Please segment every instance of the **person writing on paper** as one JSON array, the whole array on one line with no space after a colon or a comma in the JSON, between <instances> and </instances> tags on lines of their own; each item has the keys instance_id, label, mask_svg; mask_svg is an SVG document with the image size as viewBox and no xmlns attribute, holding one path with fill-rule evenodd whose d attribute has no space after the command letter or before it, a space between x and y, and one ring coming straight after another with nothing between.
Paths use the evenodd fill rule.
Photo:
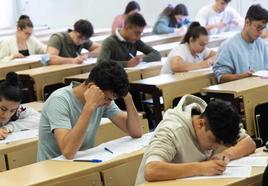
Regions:
<instances>
[{"instance_id":1,"label":"person writing on paper","mask_svg":"<svg viewBox=\"0 0 268 186\"><path fill-rule=\"evenodd\" d=\"M0 140L5 139L9 133L23 130L28 129L34 129L38 127L38 123L40 118L40 113L29 107L23 106L21 104L20 106L23 94L20 85L20 81L17 74L13 72L10 72L6 75L6 79L0 83Z\"/></svg>"},{"instance_id":2,"label":"person writing on paper","mask_svg":"<svg viewBox=\"0 0 268 186\"><path fill-rule=\"evenodd\" d=\"M142 15L138 13L135 13L128 16L125 22L124 28L120 30L116 30L115 34L110 36L103 41L100 54L98 57L97 63L103 61L113 61L120 64L124 67L133 67L137 65L142 61L146 62L159 61L161 58L161 56L158 51L157 51L150 46L141 41L141 35L146 25L146 22ZM145 54L144 57L136 57L137 51L139 51Z\"/></svg>"},{"instance_id":3,"label":"person writing on paper","mask_svg":"<svg viewBox=\"0 0 268 186\"><path fill-rule=\"evenodd\" d=\"M154 136L151 140L144 154L138 173L136 180L136 185L144 183L146 181L162 181L189 177L193 176L212 175L222 174L226 167L228 161L239 158L254 152L256 148L254 141L245 132L245 130L239 127L240 118L238 113L232 106L221 100L211 100L208 104L200 98L192 95L185 95L174 109L170 109L165 112L163 119L156 128ZM221 145L234 145L217 154L214 153Z\"/></svg>"},{"instance_id":4,"label":"person writing on paper","mask_svg":"<svg viewBox=\"0 0 268 186\"><path fill-rule=\"evenodd\" d=\"M113 19L112 28L112 34L115 34L116 29L122 29L124 26L124 24L126 17L134 13L139 12L140 12L140 5L135 1L130 1L127 5L125 9L125 10L124 14L116 16L114 20Z\"/></svg>"},{"instance_id":5,"label":"person writing on paper","mask_svg":"<svg viewBox=\"0 0 268 186\"><path fill-rule=\"evenodd\" d=\"M213 70L217 79L217 81L221 83L244 78L251 76L254 71L264 70L268 69L268 51L267 47L264 42L260 37L264 28L265 28L268 21L268 11L259 5L253 5L249 7L246 15L244 27L242 31L231 38L223 42L223 43L219 48Z\"/></svg>"},{"instance_id":6,"label":"person writing on paper","mask_svg":"<svg viewBox=\"0 0 268 186\"><path fill-rule=\"evenodd\" d=\"M17 22L17 28L16 35L8 38L0 42L0 62L8 62L14 59L18 58L22 58L30 55L39 54L44 54L46 50L46 45L45 45L38 40L33 36L32 37L33 28L33 24L28 15L21 15L18 21Z\"/></svg>"},{"instance_id":7,"label":"person writing on paper","mask_svg":"<svg viewBox=\"0 0 268 186\"><path fill-rule=\"evenodd\" d=\"M186 30L185 27L189 27L187 26L191 23L190 22L188 18L188 12L187 7L183 4L179 4L174 7L172 5L168 5L159 16L157 21L156 22L153 27L153 34L164 34L175 33L184 34Z\"/></svg>"},{"instance_id":8,"label":"person writing on paper","mask_svg":"<svg viewBox=\"0 0 268 186\"><path fill-rule=\"evenodd\" d=\"M137 138L143 134L143 130L139 121L138 114L134 105L131 94L129 92L129 84L127 75L124 69L119 65L114 62L102 62L95 66L90 73L88 78L84 83L80 84L73 82L69 86L59 89L52 93L45 103L39 125L39 138L37 159L40 161L54 158L63 154L68 159L73 159L77 151L84 150L94 147L94 139L102 117L108 118L118 127L132 137ZM123 98L126 107L126 111L121 111L113 101L118 98Z\"/></svg>"},{"instance_id":9,"label":"person writing on paper","mask_svg":"<svg viewBox=\"0 0 268 186\"><path fill-rule=\"evenodd\" d=\"M45 63L51 65L66 64L81 64L85 60L90 57L95 57L99 54L100 44L93 42L89 40L94 33L92 24L88 21L82 19L77 21L74 25L74 30L69 29L67 32L62 32L53 34L49 39L48 44L47 53L49 57ZM88 50L88 53L81 54L81 51L83 48Z\"/></svg>"},{"instance_id":10,"label":"person writing on paper","mask_svg":"<svg viewBox=\"0 0 268 186\"><path fill-rule=\"evenodd\" d=\"M179 72L183 72L198 69L211 67L210 66L214 63L216 52L213 51L205 46L208 44L208 31L197 22L192 22L187 31L181 43L172 50L169 54L166 62L163 66L160 73L163 74L169 74Z\"/></svg>"},{"instance_id":11,"label":"person writing on paper","mask_svg":"<svg viewBox=\"0 0 268 186\"><path fill-rule=\"evenodd\" d=\"M196 21L197 21L208 30L210 35L213 34L219 34L223 32L225 32L237 30L241 30L243 26L243 19L236 10L227 5L232 1L230 0L215 0L214 3L204 7L199 10L196 17Z\"/></svg>"}]
</instances>

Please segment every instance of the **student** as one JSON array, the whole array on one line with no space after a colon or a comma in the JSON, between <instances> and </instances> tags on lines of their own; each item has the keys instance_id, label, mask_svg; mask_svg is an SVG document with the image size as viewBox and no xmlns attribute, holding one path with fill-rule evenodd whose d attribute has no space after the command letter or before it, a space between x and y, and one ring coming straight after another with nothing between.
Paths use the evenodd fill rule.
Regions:
<instances>
[{"instance_id":1,"label":"student","mask_svg":"<svg viewBox=\"0 0 268 186\"><path fill-rule=\"evenodd\" d=\"M159 16L157 21L156 22L153 27L153 33L156 34L165 34L177 32L178 33L183 33L185 32L185 28L183 27L187 27L190 23L190 22L187 17L188 17L188 12L187 7L183 4L179 4L174 7L173 9L172 5L168 5Z\"/></svg>"},{"instance_id":2,"label":"student","mask_svg":"<svg viewBox=\"0 0 268 186\"><path fill-rule=\"evenodd\" d=\"M113 62L102 62L94 67L87 80L83 83L78 85L73 83L69 86L56 90L48 99L44 105L40 122L39 127L38 160L40 161L54 158L60 155L64 155L68 159L73 159L77 151L81 150L85 150L93 147L97 128L98 128L102 117L107 117L118 127L132 137L140 137L143 133L136 109L129 91L129 84L127 75L124 69L119 65ZM120 110L114 102L118 97L123 98L126 108L126 112Z\"/></svg>"},{"instance_id":3,"label":"student","mask_svg":"<svg viewBox=\"0 0 268 186\"><path fill-rule=\"evenodd\" d=\"M46 50L46 45L45 45L32 36L33 28L33 24L28 15L21 15L18 21L17 22L17 28L16 35L13 36L4 40L0 43L0 62L8 62L16 58L22 58L30 55L37 54L44 54Z\"/></svg>"},{"instance_id":4,"label":"student","mask_svg":"<svg viewBox=\"0 0 268 186\"><path fill-rule=\"evenodd\" d=\"M20 105L22 98L22 92L19 79L16 73L12 72L9 72L6 77L6 80L0 83L0 140L5 139L9 133L14 132L20 131L26 129L32 129L37 128L40 117L40 113L29 107L23 106Z\"/></svg>"},{"instance_id":5,"label":"student","mask_svg":"<svg viewBox=\"0 0 268 186\"><path fill-rule=\"evenodd\" d=\"M161 70L161 74L169 74L179 72L183 72L192 70L197 69L210 67L214 62L214 60L216 53L205 46L208 44L208 31L197 22L192 22L187 31L181 43L172 50L169 54L166 62L163 66Z\"/></svg>"},{"instance_id":6,"label":"student","mask_svg":"<svg viewBox=\"0 0 268 186\"><path fill-rule=\"evenodd\" d=\"M228 6L228 4L232 1L230 0L215 0L215 2L214 3L204 7L199 10L196 17L196 21L200 22L201 25L206 27L209 32L209 34L219 34L222 32L226 32L234 30L241 29L243 26L243 19L236 10Z\"/></svg>"},{"instance_id":7,"label":"student","mask_svg":"<svg viewBox=\"0 0 268 186\"><path fill-rule=\"evenodd\" d=\"M228 161L239 158L254 152L256 148L254 141L246 134L244 130L239 128L239 114L233 107L220 100L213 100L208 105L200 98L190 95L185 95L181 100L177 106L173 109L169 109L164 115L163 119L157 127L154 135L145 151L142 162L139 169L136 184L141 184L145 181L161 181L196 176L207 175L217 175L222 173L225 169ZM213 154L216 149L222 144L227 145L231 145L238 141L237 144L217 154Z\"/></svg>"},{"instance_id":8,"label":"student","mask_svg":"<svg viewBox=\"0 0 268 186\"><path fill-rule=\"evenodd\" d=\"M62 32L53 34L50 38L48 42L47 54L49 55L49 60L48 58L47 63L52 65L59 64L80 64L89 57L95 57L98 55L100 44L90 41L89 39L94 33L92 24L89 21L80 19L74 25L74 30L69 29L67 32ZM90 52L81 55L81 51L83 48L88 50Z\"/></svg>"},{"instance_id":9,"label":"student","mask_svg":"<svg viewBox=\"0 0 268 186\"><path fill-rule=\"evenodd\" d=\"M242 32L237 34L233 37L226 41L220 46L213 69L217 79L221 83L239 79L251 76L253 71L264 70L268 69L268 51L266 46L264 42L260 37L264 28L265 28L268 21L268 14L267 10L263 8L259 5L252 5L248 10L245 20L244 28L243 28Z\"/></svg>"},{"instance_id":10,"label":"student","mask_svg":"<svg viewBox=\"0 0 268 186\"><path fill-rule=\"evenodd\" d=\"M124 28L121 30L116 30L115 34L110 36L103 41L100 54L98 58L97 62L102 61L112 61L116 62L124 67L133 67L137 65L142 61L146 62L157 61L161 60L161 56L158 51L157 51L150 46L141 41L141 35L146 25L146 23L142 15L138 13L133 14L128 16L125 22ZM143 57L136 57L137 50L138 51L142 52L146 55Z\"/></svg>"},{"instance_id":11,"label":"student","mask_svg":"<svg viewBox=\"0 0 268 186\"><path fill-rule=\"evenodd\" d=\"M125 10L124 14L119 15L114 18L112 25L112 34L114 34L117 28L118 29L122 29L124 27L124 23L127 16L132 14L135 13L140 12L140 5L135 1L130 1L127 5L125 9Z\"/></svg>"}]
</instances>

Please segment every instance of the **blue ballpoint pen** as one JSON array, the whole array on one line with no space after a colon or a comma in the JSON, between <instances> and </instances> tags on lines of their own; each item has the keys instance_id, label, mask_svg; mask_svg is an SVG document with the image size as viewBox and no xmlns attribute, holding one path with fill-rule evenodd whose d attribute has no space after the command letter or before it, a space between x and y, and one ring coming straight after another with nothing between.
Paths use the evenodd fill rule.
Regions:
<instances>
[{"instance_id":1,"label":"blue ballpoint pen","mask_svg":"<svg viewBox=\"0 0 268 186\"><path fill-rule=\"evenodd\" d=\"M105 150L113 154L113 151L112 151L106 147L104 147L104 151Z\"/></svg>"},{"instance_id":2,"label":"blue ballpoint pen","mask_svg":"<svg viewBox=\"0 0 268 186\"><path fill-rule=\"evenodd\" d=\"M131 58L135 58L135 56L131 53L129 51L129 55Z\"/></svg>"},{"instance_id":3,"label":"blue ballpoint pen","mask_svg":"<svg viewBox=\"0 0 268 186\"><path fill-rule=\"evenodd\" d=\"M84 160L76 159L72 161L77 162L87 162L98 163L102 162L102 160L96 159Z\"/></svg>"}]
</instances>

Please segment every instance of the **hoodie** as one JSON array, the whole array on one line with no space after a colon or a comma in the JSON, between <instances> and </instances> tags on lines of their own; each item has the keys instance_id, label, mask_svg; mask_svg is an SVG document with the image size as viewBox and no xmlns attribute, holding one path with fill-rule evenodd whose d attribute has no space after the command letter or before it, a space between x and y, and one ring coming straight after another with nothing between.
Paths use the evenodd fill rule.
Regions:
<instances>
[{"instance_id":1,"label":"hoodie","mask_svg":"<svg viewBox=\"0 0 268 186\"><path fill-rule=\"evenodd\" d=\"M154 136L150 142L149 145L145 151L138 173L136 180L136 185L141 184L145 182L144 175L144 166L148 163L152 161L161 161L175 163L183 163L201 161L207 160L211 157L213 150L202 151L200 147L197 140L194 128L192 122L192 111L193 109L201 113L204 112L207 105L202 99L195 96L189 95L184 95L181 99L177 106L173 109L170 109L165 112L163 119L156 128Z\"/></svg>"}]
</instances>

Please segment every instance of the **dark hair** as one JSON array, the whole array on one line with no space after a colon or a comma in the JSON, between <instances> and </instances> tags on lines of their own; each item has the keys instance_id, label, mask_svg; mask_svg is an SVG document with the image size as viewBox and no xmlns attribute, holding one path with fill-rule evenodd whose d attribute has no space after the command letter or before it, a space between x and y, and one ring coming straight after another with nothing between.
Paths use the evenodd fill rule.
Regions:
<instances>
[{"instance_id":1,"label":"dark hair","mask_svg":"<svg viewBox=\"0 0 268 186\"><path fill-rule=\"evenodd\" d=\"M135 1L130 1L127 5L125 9L124 15L125 13L125 15L134 10L138 9L140 12L140 5Z\"/></svg>"},{"instance_id":2,"label":"dark hair","mask_svg":"<svg viewBox=\"0 0 268 186\"><path fill-rule=\"evenodd\" d=\"M18 20L17 23L17 28L21 29L21 30L26 28L27 27L33 28L33 24L32 21L31 21L29 16L25 15L21 15Z\"/></svg>"},{"instance_id":3,"label":"dark hair","mask_svg":"<svg viewBox=\"0 0 268 186\"><path fill-rule=\"evenodd\" d=\"M257 4L250 6L247 12L245 19L249 19L251 21L265 21L267 24L268 20L268 14L267 10L261 7L261 5Z\"/></svg>"},{"instance_id":4,"label":"dark hair","mask_svg":"<svg viewBox=\"0 0 268 186\"><path fill-rule=\"evenodd\" d=\"M123 67L118 64L115 62L110 62L112 61L106 62L100 61L92 70L89 75L88 79L85 81L85 85L91 82L95 83L101 90L109 90L116 94L119 98L124 96L128 93L129 89L129 85L128 76Z\"/></svg>"},{"instance_id":5,"label":"dark hair","mask_svg":"<svg viewBox=\"0 0 268 186\"><path fill-rule=\"evenodd\" d=\"M4 99L3 98L10 101L21 102L23 94L21 88L21 82L18 76L15 72L9 72L6 76L6 80L0 83L0 100Z\"/></svg>"},{"instance_id":6,"label":"dark hair","mask_svg":"<svg viewBox=\"0 0 268 186\"><path fill-rule=\"evenodd\" d=\"M190 42L190 38L193 38L194 40L200 37L200 35L204 35L207 36L208 34L208 33L205 27L201 26L199 22L192 22L188 28L188 29L184 37L181 42L182 44L184 43L188 43Z\"/></svg>"},{"instance_id":7,"label":"dark hair","mask_svg":"<svg viewBox=\"0 0 268 186\"><path fill-rule=\"evenodd\" d=\"M201 115L201 117L205 119L207 123L206 127L212 131L216 138L218 142L223 142L224 145L231 145L235 144L239 136L240 127L239 126L240 121L240 117L236 109L230 104L221 100L217 99L218 100L214 100L210 101L205 110Z\"/></svg>"},{"instance_id":8,"label":"dark hair","mask_svg":"<svg viewBox=\"0 0 268 186\"><path fill-rule=\"evenodd\" d=\"M146 22L144 18L141 14L137 13L133 13L135 14L132 14L128 16L127 17L125 21L125 26L135 26L144 27L146 26Z\"/></svg>"},{"instance_id":9,"label":"dark hair","mask_svg":"<svg viewBox=\"0 0 268 186\"><path fill-rule=\"evenodd\" d=\"M177 15L179 15L188 16L188 12L187 7L183 4L179 4L174 7L173 6L169 4L162 12L161 15L162 15L166 16L170 18L169 27L176 27L177 23L177 21L175 17Z\"/></svg>"},{"instance_id":10,"label":"dark hair","mask_svg":"<svg viewBox=\"0 0 268 186\"><path fill-rule=\"evenodd\" d=\"M92 24L87 20L80 19L80 21L79 19L76 23L75 21L74 27L74 31L79 32L77 33L81 34L81 36L88 38L89 38L94 34L94 30Z\"/></svg>"},{"instance_id":11,"label":"dark hair","mask_svg":"<svg viewBox=\"0 0 268 186\"><path fill-rule=\"evenodd\" d=\"M231 0L225 0L223 1L227 4L231 2Z\"/></svg>"}]
</instances>

